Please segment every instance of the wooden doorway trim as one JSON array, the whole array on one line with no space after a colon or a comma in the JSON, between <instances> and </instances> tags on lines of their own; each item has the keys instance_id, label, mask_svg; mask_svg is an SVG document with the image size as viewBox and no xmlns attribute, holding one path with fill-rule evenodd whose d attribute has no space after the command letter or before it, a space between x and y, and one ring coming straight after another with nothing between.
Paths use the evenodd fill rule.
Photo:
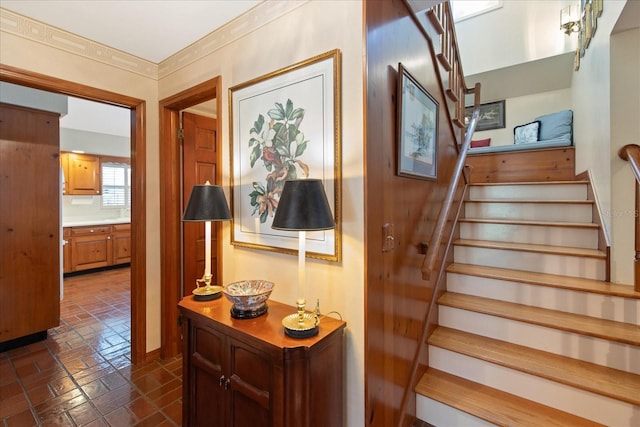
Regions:
<instances>
[{"instance_id":1,"label":"wooden doorway trim","mask_svg":"<svg viewBox=\"0 0 640 427\"><path fill-rule=\"evenodd\" d=\"M6 65L0 64L0 81L104 103L131 108L131 165L133 178L131 219L132 224L131 271L131 357L134 364L144 363L146 356L146 247L146 141L145 123L146 105L144 100L56 78Z\"/></svg>"},{"instance_id":2,"label":"wooden doorway trim","mask_svg":"<svg viewBox=\"0 0 640 427\"><path fill-rule=\"evenodd\" d=\"M178 311L177 304L181 298L180 286L181 280L181 238L180 227L182 211L181 194L180 146L178 138L179 118L180 111L216 98L217 128L218 139L222 136L221 127L222 122L221 113L222 107L221 96L222 86L221 77L219 76L159 101L160 122L160 196L161 216L160 220L161 254L161 358L175 357L180 351L180 328L178 322ZM217 168L216 181L221 181L221 168ZM218 257L217 271L221 272L221 257ZM220 247L217 253L221 253Z\"/></svg>"}]
</instances>

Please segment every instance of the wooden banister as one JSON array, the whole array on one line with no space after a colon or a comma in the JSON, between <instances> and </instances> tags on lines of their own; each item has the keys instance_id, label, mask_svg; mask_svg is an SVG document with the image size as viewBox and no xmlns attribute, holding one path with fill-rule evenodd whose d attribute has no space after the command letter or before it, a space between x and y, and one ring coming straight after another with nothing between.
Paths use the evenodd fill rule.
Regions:
<instances>
[{"instance_id":1,"label":"wooden banister","mask_svg":"<svg viewBox=\"0 0 640 427\"><path fill-rule=\"evenodd\" d=\"M640 145L629 144L622 147L618 153L620 158L626 161L628 161L636 180L635 183L635 245L634 270L634 287L636 291L640 292Z\"/></svg>"}]
</instances>

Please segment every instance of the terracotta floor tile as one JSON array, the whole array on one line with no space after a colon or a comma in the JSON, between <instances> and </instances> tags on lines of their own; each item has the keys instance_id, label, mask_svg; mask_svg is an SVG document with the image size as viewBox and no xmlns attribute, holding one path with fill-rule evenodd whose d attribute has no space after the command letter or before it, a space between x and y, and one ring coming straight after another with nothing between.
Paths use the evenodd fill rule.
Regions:
<instances>
[{"instance_id":1,"label":"terracotta floor tile","mask_svg":"<svg viewBox=\"0 0 640 427\"><path fill-rule=\"evenodd\" d=\"M147 426L179 426L181 422L182 390L182 360L180 356L167 360L156 360L137 366L131 364L130 289L130 269L125 268L65 278L65 292L61 307L61 322L59 326L48 331L47 339L0 354L0 427L58 426L119 427L136 425Z\"/></svg>"},{"instance_id":2,"label":"terracotta floor tile","mask_svg":"<svg viewBox=\"0 0 640 427\"><path fill-rule=\"evenodd\" d=\"M6 420L7 427L23 427L36 426L37 424L32 413L30 409L29 409L9 417Z\"/></svg>"},{"instance_id":3,"label":"terracotta floor tile","mask_svg":"<svg viewBox=\"0 0 640 427\"><path fill-rule=\"evenodd\" d=\"M100 418L100 414L96 410L89 402L87 402L73 408L68 411L68 414L76 425L82 426L90 423Z\"/></svg>"}]
</instances>

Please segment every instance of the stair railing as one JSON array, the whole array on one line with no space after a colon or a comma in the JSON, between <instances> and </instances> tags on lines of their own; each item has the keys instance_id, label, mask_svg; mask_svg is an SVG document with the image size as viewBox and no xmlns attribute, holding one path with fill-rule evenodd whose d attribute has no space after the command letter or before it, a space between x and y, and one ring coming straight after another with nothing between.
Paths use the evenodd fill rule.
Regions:
<instances>
[{"instance_id":1,"label":"stair railing","mask_svg":"<svg viewBox=\"0 0 640 427\"><path fill-rule=\"evenodd\" d=\"M451 218L453 206L456 201L456 192L464 175L467 153L479 119L480 101L480 84L478 83L471 89L467 87L464 78L450 5L448 1L440 2L425 10L415 11L421 8L424 2L413 0L404 0L414 19L431 46L432 52L437 52L434 58L438 61L434 65L445 94L446 110L452 129L460 129L459 133L454 131L455 138L452 142L458 150L458 157L441 210L425 253L425 257L421 269L423 280L429 280L436 271L435 287L432 298L424 315L423 324L418 346L412 362L408 385L405 389L400 408L399 427L406 427L408 421L407 410L411 397L415 395L413 388L417 381L426 346L426 340L430 331L429 319L433 310L444 273L446 254L451 240L446 241L448 224L455 223L456 218ZM472 116L465 132L465 96L474 94L474 108ZM462 204L460 199L456 215L459 215ZM438 0L431 0L426 3L433 3ZM446 73L441 72L440 65Z\"/></svg>"},{"instance_id":2,"label":"stair railing","mask_svg":"<svg viewBox=\"0 0 640 427\"><path fill-rule=\"evenodd\" d=\"M619 157L628 162L635 176L635 247L634 270L634 290L640 292L640 145L629 144L622 147L619 151Z\"/></svg>"}]
</instances>

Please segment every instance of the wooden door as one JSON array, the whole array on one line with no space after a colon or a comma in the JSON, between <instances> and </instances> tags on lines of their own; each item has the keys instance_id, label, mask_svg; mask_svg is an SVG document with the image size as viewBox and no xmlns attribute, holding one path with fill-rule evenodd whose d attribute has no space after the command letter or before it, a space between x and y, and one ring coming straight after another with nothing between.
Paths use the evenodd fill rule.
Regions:
<instances>
[{"instance_id":1,"label":"wooden door","mask_svg":"<svg viewBox=\"0 0 640 427\"><path fill-rule=\"evenodd\" d=\"M197 184L204 184L207 180L212 184L219 184L216 180L216 172L218 152L218 142L216 132L216 121L215 119L184 112L182 116L182 120L184 132L183 145L183 212L186 207L193 186ZM190 295L195 287L195 281L203 276L205 251L204 242L204 223L190 222L183 222L183 296ZM211 263L212 284L218 284L218 247L217 236L219 232L219 227L216 222L212 223L211 254L212 258Z\"/></svg>"},{"instance_id":2,"label":"wooden door","mask_svg":"<svg viewBox=\"0 0 640 427\"><path fill-rule=\"evenodd\" d=\"M0 104L0 227L0 342L38 333L59 325L60 311L60 254L61 246L60 211L59 114L52 113L4 104Z\"/></svg>"}]
</instances>

